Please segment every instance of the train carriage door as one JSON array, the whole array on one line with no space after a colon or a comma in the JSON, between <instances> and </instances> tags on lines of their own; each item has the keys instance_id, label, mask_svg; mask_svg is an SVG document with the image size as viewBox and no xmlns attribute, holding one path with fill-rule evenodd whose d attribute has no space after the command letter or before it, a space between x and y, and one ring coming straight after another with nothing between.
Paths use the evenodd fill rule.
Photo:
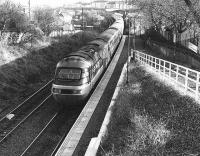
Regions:
<instances>
[{"instance_id":1,"label":"train carriage door","mask_svg":"<svg viewBox=\"0 0 200 156\"><path fill-rule=\"evenodd\" d=\"M112 51L111 42L109 40L108 47L109 59L110 60L112 55Z\"/></svg>"},{"instance_id":2,"label":"train carriage door","mask_svg":"<svg viewBox=\"0 0 200 156\"><path fill-rule=\"evenodd\" d=\"M107 44L106 59L107 57L106 63L108 64L111 58L110 57L110 53L109 44Z\"/></svg>"},{"instance_id":3,"label":"train carriage door","mask_svg":"<svg viewBox=\"0 0 200 156\"><path fill-rule=\"evenodd\" d=\"M101 59L102 57L103 68L105 69L108 63L109 59L108 53L109 55L108 50L108 45L105 45L103 49L102 50L102 54Z\"/></svg>"},{"instance_id":4,"label":"train carriage door","mask_svg":"<svg viewBox=\"0 0 200 156\"><path fill-rule=\"evenodd\" d=\"M90 84L91 89L93 87L93 83L94 73L94 66L92 65L89 70Z\"/></svg>"},{"instance_id":5,"label":"train carriage door","mask_svg":"<svg viewBox=\"0 0 200 156\"><path fill-rule=\"evenodd\" d=\"M89 74L89 82L91 85L92 76L91 71L91 67L88 68Z\"/></svg>"}]
</instances>

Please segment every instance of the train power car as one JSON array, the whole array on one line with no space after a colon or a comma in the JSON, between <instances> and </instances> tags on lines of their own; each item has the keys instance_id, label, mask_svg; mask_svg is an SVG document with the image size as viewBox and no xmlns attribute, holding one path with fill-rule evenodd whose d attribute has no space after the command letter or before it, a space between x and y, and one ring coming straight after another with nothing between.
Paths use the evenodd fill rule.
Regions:
<instances>
[{"instance_id":1,"label":"train power car","mask_svg":"<svg viewBox=\"0 0 200 156\"><path fill-rule=\"evenodd\" d=\"M102 73L106 68L113 55L116 48L119 43L122 36L123 35L124 23L123 19L120 17L115 17L115 21L109 28L99 35L99 37L94 40L81 48L78 51L70 53L68 56L57 63L54 79L52 86L52 93L55 100L61 105L65 106L71 104L75 105L79 105L80 102L85 100L99 78Z\"/></svg>"}]
</instances>

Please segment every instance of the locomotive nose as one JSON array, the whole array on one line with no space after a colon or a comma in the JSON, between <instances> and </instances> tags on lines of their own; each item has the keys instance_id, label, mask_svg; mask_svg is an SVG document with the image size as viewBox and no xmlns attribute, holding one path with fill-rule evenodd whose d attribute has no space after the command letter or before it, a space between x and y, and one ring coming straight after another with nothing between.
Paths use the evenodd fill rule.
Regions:
<instances>
[{"instance_id":1,"label":"locomotive nose","mask_svg":"<svg viewBox=\"0 0 200 156\"><path fill-rule=\"evenodd\" d=\"M77 94L70 95L60 94L53 94L53 96L56 102L62 106L60 107L67 106L76 106L80 105L84 103L87 97L87 95Z\"/></svg>"}]
</instances>

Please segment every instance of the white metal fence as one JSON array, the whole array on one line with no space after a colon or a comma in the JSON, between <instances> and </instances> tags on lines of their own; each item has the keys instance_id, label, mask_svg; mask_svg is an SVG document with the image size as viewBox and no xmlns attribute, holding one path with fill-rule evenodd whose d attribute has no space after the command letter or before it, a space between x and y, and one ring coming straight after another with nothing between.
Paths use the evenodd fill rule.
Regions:
<instances>
[{"instance_id":1,"label":"white metal fence","mask_svg":"<svg viewBox=\"0 0 200 156\"><path fill-rule=\"evenodd\" d=\"M184 89L182 91L186 94L192 95L197 100L199 100L200 94L200 85L199 80L200 76L200 72L196 71L191 69L174 63L155 57L135 50L134 51L132 50L135 54L135 60L139 62L140 64L145 65L155 70L165 77L167 77L174 82L175 82L176 86Z\"/></svg>"}]
</instances>

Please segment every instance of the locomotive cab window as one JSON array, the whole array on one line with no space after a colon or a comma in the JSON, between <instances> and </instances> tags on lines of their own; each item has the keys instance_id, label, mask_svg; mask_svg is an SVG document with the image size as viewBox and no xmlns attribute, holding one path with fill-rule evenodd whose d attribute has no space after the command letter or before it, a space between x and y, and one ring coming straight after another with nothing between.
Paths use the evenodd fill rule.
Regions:
<instances>
[{"instance_id":1,"label":"locomotive cab window","mask_svg":"<svg viewBox=\"0 0 200 156\"><path fill-rule=\"evenodd\" d=\"M56 76L57 79L64 80L79 80L81 77L81 73L82 73L81 69L77 68L61 68L59 69L58 70Z\"/></svg>"}]
</instances>

